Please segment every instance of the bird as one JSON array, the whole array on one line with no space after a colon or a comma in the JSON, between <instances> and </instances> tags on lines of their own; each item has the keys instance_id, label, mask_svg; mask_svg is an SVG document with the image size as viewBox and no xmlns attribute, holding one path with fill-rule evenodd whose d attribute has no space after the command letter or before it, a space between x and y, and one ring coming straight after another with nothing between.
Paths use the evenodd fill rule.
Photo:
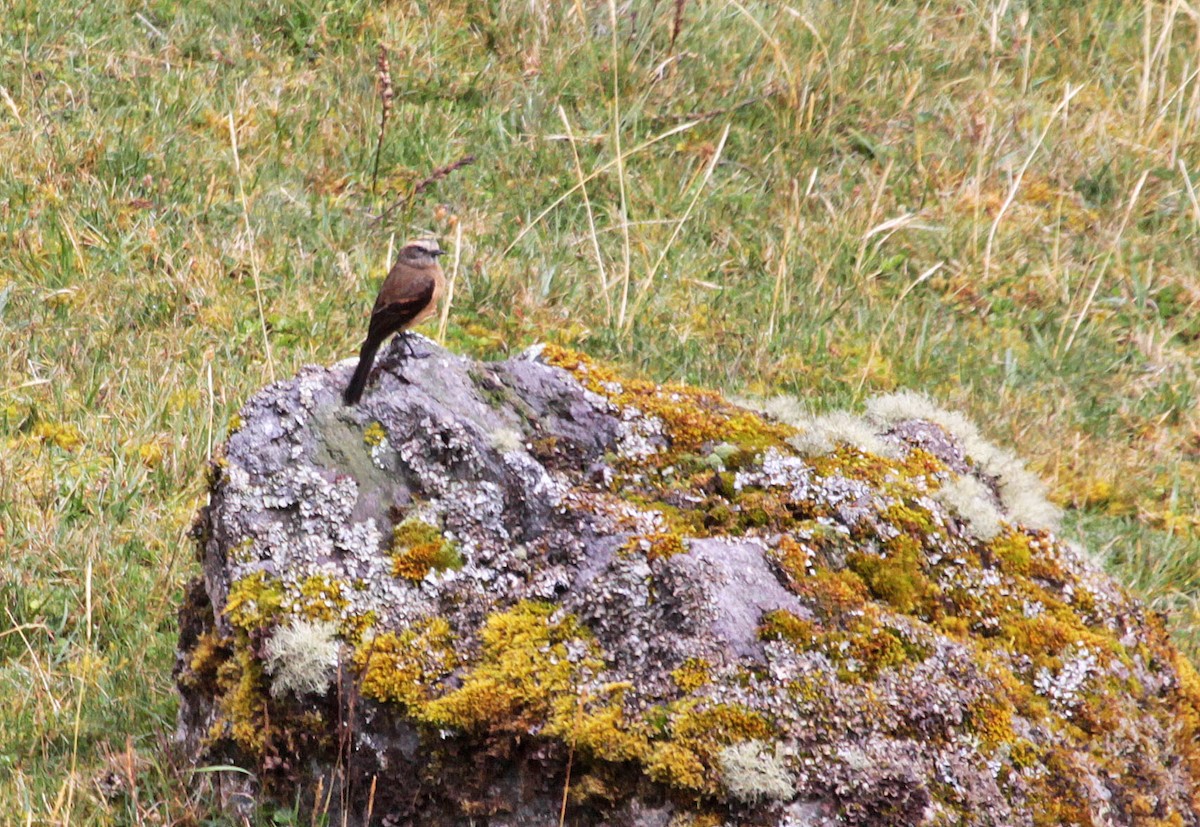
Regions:
<instances>
[{"instance_id":1,"label":"bird","mask_svg":"<svg viewBox=\"0 0 1200 827\"><path fill-rule=\"evenodd\" d=\"M390 335L403 332L433 315L445 288L445 276L436 259L445 253L435 240L426 238L413 241L403 246L382 285L371 314L367 335L361 347L358 364L343 394L343 400L346 406L356 405L360 400L374 361L377 350Z\"/></svg>"}]
</instances>

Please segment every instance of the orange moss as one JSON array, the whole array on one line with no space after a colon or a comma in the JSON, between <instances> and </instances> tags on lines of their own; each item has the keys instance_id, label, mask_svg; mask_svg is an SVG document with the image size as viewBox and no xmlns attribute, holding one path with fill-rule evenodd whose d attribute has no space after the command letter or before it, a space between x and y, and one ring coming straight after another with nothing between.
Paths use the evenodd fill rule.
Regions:
<instances>
[{"instance_id":1,"label":"orange moss","mask_svg":"<svg viewBox=\"0 0 1200 827\"><path fill-rule=\"evenodd\" d=\"M754 413L731 405L716 392L675 384L658 385L645 380L623 378L605 366L599 365L583 354L551 344L542 349L542 358L549 364L568 370L583 385L623 409L633 408L662 421L671 449L666 456L650 457L652 463L664 466L680 453L694 453L721 442L728 442L758 452L772 446L784 446L786 439L796 433L795 429L782 423L768 422Z\"/></svg>"},{"instance_id":2,"label":"orange moss","mask_svg":"<svg viewBox=\"0 0 1200 827\"><path fill-rule=\"evenodd\" d=\"M621 551L627 553L637 552L644 553L649 561L666 558L686 552L687 548L683 537L674 532L661 532L645 535L640 535L632 537L622 546Z\"/></svg>"},{"instance_id":3,"label":"orange moss","mask_svg":"<svg viewBox=\"0 0 1200 827\"><path fill-rule=\"evenodd\" d=\"M867 587L862 578L851 570L835 570L819 568L814 575L797 578L793 590L810 604L821 618L827 620L836 620L851 612L861 610L866 604L869 594ZM789 571L789 575L794 577L794 573Z\"/></svg>"},{"instance_id":4,"label":"orange moss","mask_svg":"<svg viewBox=\"0 0 1200 827\"><path fill-rule=\"evenodd\" d=\"M393 576L416 581L422 580L432 571L461 568L463 561L455 544L446 539L437 527L416 519L408 519L393 528L393 539L391 551Z\"/></svg>"}]
</instances>

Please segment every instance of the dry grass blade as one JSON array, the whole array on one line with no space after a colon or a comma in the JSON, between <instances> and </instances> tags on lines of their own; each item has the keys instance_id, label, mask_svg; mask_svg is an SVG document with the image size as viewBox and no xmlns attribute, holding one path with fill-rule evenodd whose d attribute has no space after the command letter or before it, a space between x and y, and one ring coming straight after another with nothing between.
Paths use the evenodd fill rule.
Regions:
<instances>
[{"instance_id":1,"label":"dry grass blade","mask_svg":"<svg viewBox=\"0 0 1200 827\"><path fill-rule=\"evenodd\" d=\"M1197 196L1185 163L1181 158L1178 164L1193 213L1198 228L1200 228L1200 201Z\"/></svg>"},{"instance_id":2,"label":"dry grass blade","mask_svg":"<svg viewBox=\"0 0 1200 827\"><path fill-rule=\"evenodd\" d=\"M640 285L635 300L634 311L623 327L627 331L632 320L644 304L653 286L653 282L663 262L686 223L720 160L732 126L727 124L710 161L683 215L678 221L671 235L654 264Z\"/></svg>"},{"instance_id":3,"label":"dry grass blade","mask_svg":"<svg viewBox=\"0 0 1200 827\"><path fill-rule=\"evenodd\" d=\"M984 253L983 278L986 283L990 275L992 252L995 237L1002 219L1013 202L1020 187L1025 174L1045 140L1058 117L1069 105L1071 101L1084 85L1072 88L1068 82L1062 99L1053 111L1045 128L1039 136L1014 179L1007 195L989 229Z\"/></svg>"},{"instance_id":4,"label":"dry grass blade","mask_svg":"<svg viewBox=\"0 0 1200 827\"><path fill-rule=\"evenodd\" d=\"M275 382L275 367L265 317L255 235L250 222L248 204L243 183L236 129L232 109L228 113L228 125L238 187L239 197L242 208L243 226L250 252L251 271L254 284L256 301L264 349L267 360L269 380Z\"/></svg>"},{"instance_id":5,"label":"dry grass blade","mask_svg":"<svg viewBox=\"0 0 1200 827\"><path fill-rule=\"evenodd\" d=\"M794 76L790 61L779 40L769 33L757 19L737 0L725 0L728 4L732 6L749 21L771 48L774 54L776 62L787 78L789 104L794 108L798 106L799 100L799 88ZM818 44L824 53L824 47L818 36ZM796 16L804 22L803 18L798 15Z\"/></svg>"},{"instance_id":6,"label":"dry grass blade","mask_svg":"<svg viewBox=\"0 0 1200 827\"><path fill-rule=\"evenodd\" d=\"M582 192L589 228L589 233L598 270L600 291L604 299L606 318L611 325L612 318L612 304L608 279L599 245L593 208L590 200L574 134L564 109L560 104L558 111L571 146L579 186Z\"/></svg>"},{"instance_id":7,"label":"dry grass blade","mask_svg":"<svg viewBox=\"0 0 1200 827\"><path fill-rule=\"evenodd\" d=\"M776 273L771 298L770 312L764 340L769 340L775 333L780 311L780 306L785 297L784 285L789 263L791 250L799 218L801 199L798 179L792 178L790 185L790 197L788 201L788 211L783 220L784 235L776 266Z\"/></svg>"},{"instance_id":8,"label":"dry grass blade","mask_svg":"<svg viewBox=\"0 0 1200 827\"><path fill-rule=\"evenodd\" d=\"M695 120L674 127L638 145L596 169L582 181L569 188L526 225L502 251L501 256L507 256L522 239L548 215L585 184L598 177L622 161L668 138L693 128L703 121Z\"/></svg>"},{"instance_id":9,"label":"dry grass blade","mask_svg":"<svg viewBox=\"0 0 1200 827\"><path fill-rule=\"evenodd\" d=\"M1126 228L1135 205L1142 189L1151 171L1144 170L1132 192L1120 225L1113 239L1094 280L1087 297L1077 316L1073 327L1064 347L1059 355L1064 355L1070 351L1080 328L1089 311Z\"/></svg>"},{"instance_id":10,"label":"dry grass blade","mask_svg":"<svg viewBox=\"0 0 1200 827\"><path fill-rule=\"evenodd\" d=\"M0 84L0 95L8 106L19 126L24 128L24 123L20 115L19 109L6 88Z\"/></svg>"},{"instance_id":11,"label":"dry grass blade","mask_svg":"<svg viewBox=\"0 0 1200 827\"><path fill-rule=\"evenodd\" d=\"M461 253L462 224L460 220L455 226L454 260L450 277L447 284L447 291L442 306L438 329L438 343L445 343L445 336L448 325L448 319L454 296L454 292L459 272Z\"/></svg>"},{"instance_id":12,"label":"dry grass blade","mask_svg":"<svg viewBox=\"0 0 1200 827\"><path fill-rule=\"evenodd\" d=\"M617 13L615 0L609 0L612 55L612 71L611 75L613 92L612 105L612 129L616 158L617 173L620 197L620 218L622 233L623 272L621 278L621 296L617 319L618 327L624 327L626 315L631 274L631 247L628 218L628 204L625 169L621 141L621 123L619 81L619 51L617 33Z\"/></svg>"},{"instance_id":13,"label":"dry grass blade","mask_svg":"<svg viewBox=\"0 0 1200 827\"><path fill-rule=\"evenodd\" d=\"M856 399L861 397L861 393L869 375L872 363L884 336L897 311L903 302L914 289L942 269L944 262L939 262L919 275L902 293L893 304L892 308L874 339L863 368L863 372L856 387L855 394Z\"/></svg>"},{"instance_id":14,"label":"dry grass blade","mask_svg":"<svg viewBox=\"0 0 1200 827\"><path fill-rule=\"evenodd\" d=\"M88 674L87 670L81 670L80 674L75 677L78 682L71 746L70 769L67 779L63 783L67 785L63 822L64 825L71 825L72 819L79 753L79 738L82 722L83 706ZM90 656L93 640L92 561L89 556L85 569L84 595L85 599L85 627L87 648Z\"/></svg>"}]
</instances>

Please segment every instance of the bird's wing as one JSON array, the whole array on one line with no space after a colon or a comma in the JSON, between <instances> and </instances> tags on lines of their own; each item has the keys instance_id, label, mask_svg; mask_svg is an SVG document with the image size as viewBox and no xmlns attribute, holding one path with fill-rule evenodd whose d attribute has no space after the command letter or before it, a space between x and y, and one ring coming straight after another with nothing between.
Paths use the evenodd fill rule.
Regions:
<instances>
[{"instance_id":1,"label":"bird's wing","mask_svg":"<svg viewBox=\"0 0 1200 827\"><path fill-rule=\"evenodd\" d=\"M413 285L401 295L389 295L386 299L381 295L374 308L370 320L368 338L378 341L403 328L414 320L434 300L435 282L433 277Z\"/></svg>"}]
</instances>

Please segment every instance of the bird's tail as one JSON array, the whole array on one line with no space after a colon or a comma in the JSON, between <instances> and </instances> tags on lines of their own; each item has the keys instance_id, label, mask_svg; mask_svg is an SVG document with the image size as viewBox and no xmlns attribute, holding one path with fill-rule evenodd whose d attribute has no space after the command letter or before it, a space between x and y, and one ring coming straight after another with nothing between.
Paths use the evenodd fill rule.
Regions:
<instances>
[{"instance_id":1,"label":"bird's tail","mask_svg":"<svg viewBox=\"0 0 1200 827\"><path fill-rule=\"evenodd\" d=\"M361 397L373 364L379 343L368 339L364 343L361 349L359 361L354 373L343 394L344 403L348 406L357 404Z\"/></svg>"}]
</instances>

